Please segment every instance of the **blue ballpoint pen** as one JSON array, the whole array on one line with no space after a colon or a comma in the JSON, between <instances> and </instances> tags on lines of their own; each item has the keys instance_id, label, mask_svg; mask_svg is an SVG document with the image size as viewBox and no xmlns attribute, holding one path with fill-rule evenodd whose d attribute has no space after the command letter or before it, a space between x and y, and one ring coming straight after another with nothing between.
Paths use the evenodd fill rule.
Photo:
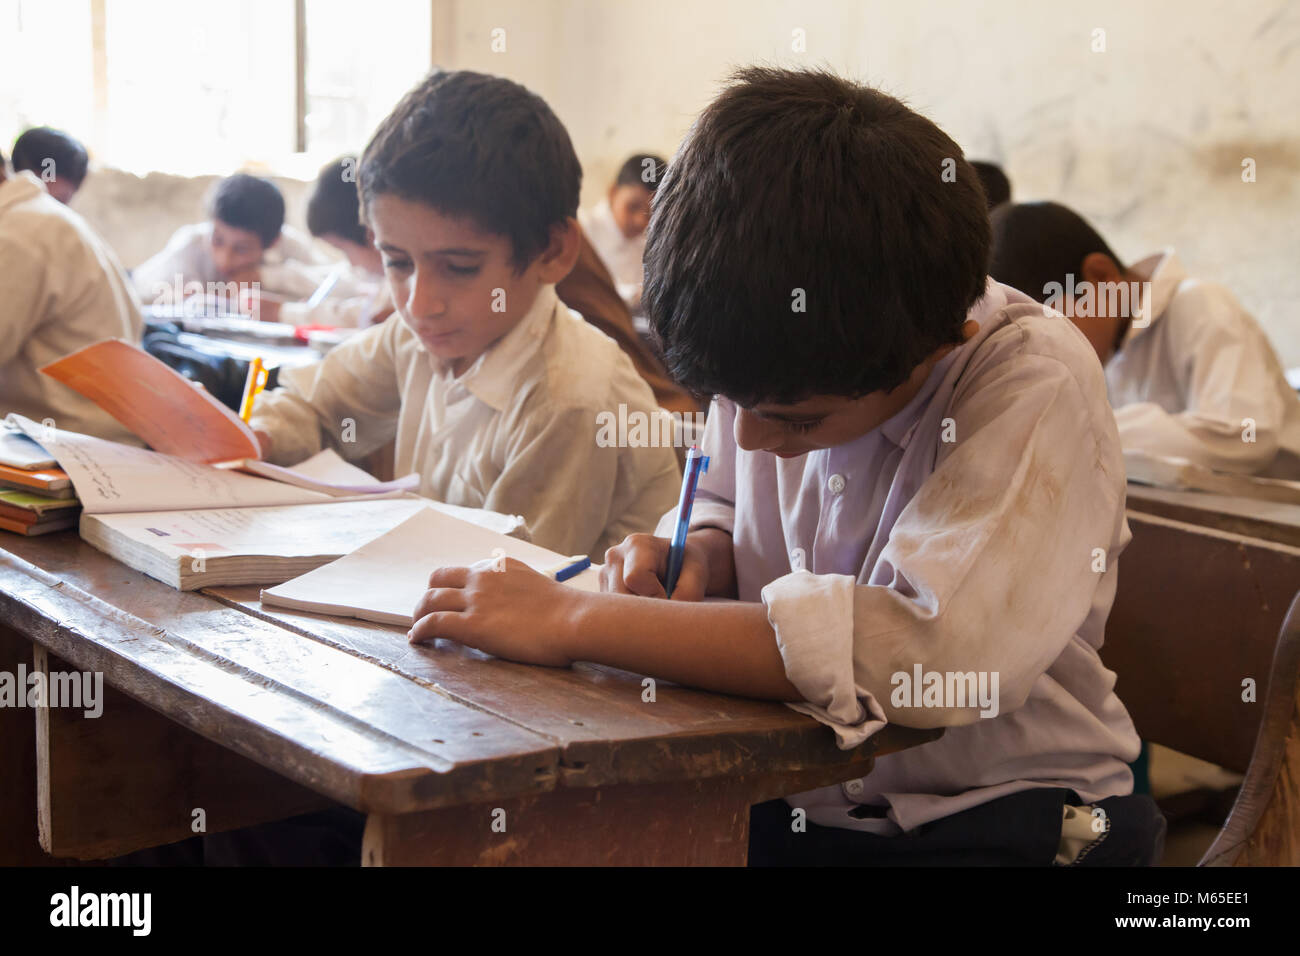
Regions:
<instances>
[{"instance_id":1,"label":"blue ballpoint pen","mask_svg":"<svg viewBox=\"0 0 1300 956\"><path fill-rule=\"evenodd\" d=\"M665 588L667 595L671 597L681 571L685 546L693 504L700 476L707 473L709 460L708 456L702 455L698 447L693 445L687 455L675 529L668 554Z\"/></svg>"}]
</instances>

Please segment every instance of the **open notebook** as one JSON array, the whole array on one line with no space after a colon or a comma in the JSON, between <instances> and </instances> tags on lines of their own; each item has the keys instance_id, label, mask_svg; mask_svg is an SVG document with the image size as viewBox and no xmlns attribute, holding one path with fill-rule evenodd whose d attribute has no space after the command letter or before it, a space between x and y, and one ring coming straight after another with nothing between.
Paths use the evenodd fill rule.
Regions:
<instances>
[{"instance_id":1,"label":"open notebook","mask_svg":"<svg viewBox=\"0 0 1300 956\"><path fill-rule=\"evenodd\" d=\"M394 625L412 626L414 608L425 591L430 573L438 566L465 566L502 556L516 558L544 574L567 562L565 556L429 508L421 509L392 529L347 555L285 583L261 592L262 604ZM599 591L599 570L593 566L565 582L569 586L590 591Z\"/></svg>"}]
</instances>

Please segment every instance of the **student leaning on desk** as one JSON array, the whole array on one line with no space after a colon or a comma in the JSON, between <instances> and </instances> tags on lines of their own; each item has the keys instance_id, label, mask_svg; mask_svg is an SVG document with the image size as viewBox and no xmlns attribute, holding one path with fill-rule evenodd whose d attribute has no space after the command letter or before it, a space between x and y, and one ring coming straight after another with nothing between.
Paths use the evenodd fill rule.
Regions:
<instances>
[{"instance_id":1,"label":"student leaning on desk","mask_svg":"<svg viewBox=\"0 0 1300 956\"><path fill-rule=\"evenodd\" d=\"M618 345L561 304L554 287L572 268L582 243L576 219L581 171L566 129L540 98L511 81L469 72L435 73L411 91L380 125L361 158L358 181L363 209L382 257L397 314L338 345L320 364L281 371L280 387L259 397L251 420L271 461L293 465L328 445L355 460L395 440L395 473L421 475L420 493L448 503L524 516L534 543L562 554L599 555L630 532L647 531L676 498L679 472L672 447L605 447L596 441L598 413L628 409L651 417L657 410L653 394Z\"/></svg>"},{"instance_id":2,"label":"student leaning on desk","mask_svg":"<svg viewBox=\"0 0 1300 956\"><path fill-rule=\"evenodd\" d=\"M697 120L659 188L646 251L646 306L676 380L715 398L702 445L712 462L702 479L672 599L665 600L674 511L652 535L633 535L606 554L603 595L575 591L508 560L504 572L477 566L434 569L410 635L413 644L446 637L505 658L559 666L588 660L704 689L790 702L834 731L842 748L860 744L887 723L947 729L940 740L879 759L869 777L759 806L751 817L750 861L815 863L1134 864L1158 859L1165 824L1150 797L1130 795L1139 737L1098 654L1126 540L1123 459L1100 368L1083 337L1022 294L986 278L989 230L983 190L957 145L931 122L890 97L824 73L747 69ZM806 831L791 830L793 807L806 810ZM956 156L957 180L941 177ZM740 600L701 604L706 595Z\"/></svg>"}]
</instances>

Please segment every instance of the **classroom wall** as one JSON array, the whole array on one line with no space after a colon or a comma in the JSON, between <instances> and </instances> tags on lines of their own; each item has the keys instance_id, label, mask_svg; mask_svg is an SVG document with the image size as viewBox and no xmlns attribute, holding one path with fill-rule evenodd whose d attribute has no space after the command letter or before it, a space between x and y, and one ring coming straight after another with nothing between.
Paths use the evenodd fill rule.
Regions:
<instances>
[{"instance_id":1,"label":"classroom wall","mask_svg":"<svg viewBox=\"0 0 1300 956\"><path fill-rule=\"evenodd\" d=\"M908 3L844 0L529 0L434 0L434 55L441 66L484 70L516 78L546 98L569 128L586 171L583 202L594 203L626 154L646 148L669 154L731 67L756 61L827 66L902 96L945 128L972 157L997 160L1009 171L1018 199L1057 198L1087 215L1128 260L1173 244L1196 275L1228 283L1266 327L1287 366L1300 366L1300 326L1291 303L1300 298L1300 129L1300 3L1272 0L1238 3L1215 0L1102 0L1088 4L1035 3L1028 0L916 0ZM143 259L181 222L200 215L205 182L105 174L92 179L74 204L107 234L129 266ZM286 182L292 221L301 224L302 184ZM1256 183L1242 183L1241 162L1247 156L1256 160ZM1105 52L1092 52L1095 29L1104 30ZM496 28L504 29L505 51L491 49ZM794 52L795 30L804 30L805 52ZM119 198L136 204L130 209L113 208Z\"/></svg>"}]
</instances>

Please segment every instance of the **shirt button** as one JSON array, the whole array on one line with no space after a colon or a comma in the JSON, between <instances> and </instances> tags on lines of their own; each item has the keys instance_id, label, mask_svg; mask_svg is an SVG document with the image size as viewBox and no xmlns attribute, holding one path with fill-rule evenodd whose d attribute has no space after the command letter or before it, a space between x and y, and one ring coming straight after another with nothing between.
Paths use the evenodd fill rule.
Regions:
<instances>
[{"instance_id":1,"label":"shirt button","mask_svg":"<svg viewBox=\"0 0 1300 956\"><path fill-rule=\"evenodd\" d=\"M861 796L864 790L863 782L859 779L854 779L843 784L843 788L846 794L851 797L857 797Z\"/></svg>"},{"instance_id":2,"label":"shirt button","mask_svg":"<svg viewBox=\"0 0 1300 956\"><path fill-rule=\"evenodd\" d=\"M842 475L838 474L832 474L828 480L828 487L832 494L837 495L843 492L846 482Z\"/></svg>"}]
</instances>

